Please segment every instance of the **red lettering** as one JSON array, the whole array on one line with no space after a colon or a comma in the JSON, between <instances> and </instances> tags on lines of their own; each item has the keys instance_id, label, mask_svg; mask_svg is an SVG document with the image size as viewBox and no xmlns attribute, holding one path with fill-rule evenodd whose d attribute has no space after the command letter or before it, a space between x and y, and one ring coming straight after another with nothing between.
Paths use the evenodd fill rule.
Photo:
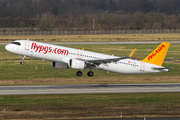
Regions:
<instances>
[{"instance_id":1,"label":"red lettering","mask_svg":"<svg viewBox=\"0 0 180 120\"><path fill-rule=\"evenodd\" d=\"M156 53L159 53L158 49L157 51L156 49Z\"/></svg>"},{"instance_id":2,"label":"red lettering","mask_svg":"<svg viewBox=\"0 0 180 120\"><path fill-rule=\"evenodd\" d=\"M68 50L64 50L65 52L64 56L65 55L68 55L69 51Z\"/></svg>"},{"instance_id":3,"label":"red lettering","mask_svg":"<svg viewBox=\"0 0 180 120\"><path fill-rule=\"evenodd\" d=\"M40 47L40 44L39 46L37 45L34 47L36 48L35 52L37 52Z\"/></svg>"},{"instance_id":4,"label":"red lettering","mask_svg":"<svg viewBox=\"0 0 180 120\"><path fill-rule=\"evenodd\" d=\"M35 50L34 43L34 41L31 46L31 49L33 49L33 46Z\"/></svg>"},{"instance_id":5,"label":"red lettering","mask_svg":"<svg viewBox=\"0 0 180 120\"><path fill-rule=\"evenodd\" d=\"M61 54L61 49L58 49L57 52L59 54Z\"/></svg>"},{"instance_id":6,"label":"red lettering","mask_svg":"<svg viewBox=\"0 0 180 120\"><path fill-rule=\"evenodd\" d=\"M165 45L163 44L160 46L163 48L165 48Z\"/></svg>"},{"instance_id":7,"label":"red lettering","mask_svg":"<svg viewBox=\"0 0 180 120\"><path fill-rule=\"evenodd\" d=\"M64 54L65 56L64 50L65 49L61 50L61 55L63 55Z\"/></svg>"},{"instance_id":8,"label":"red lettering","mask_svg":"<svg viewBox=\"0 0 180 120\"><path fill-rule=\"evenodd\" d=\"M56 52L57 48L55 48L54 51L55 54L58 54Z\"/></svg>"},{"instance_id":9,"label":"red lettering","mask_svg":"<svg viewBox=\"0 0 180 120\"><path fill-rule=\"evenodd\" d=\"M41 51L44 51L43 54L52 53L54 52L55 54L68 55L69 51L64 49L63 50L61 49L55 48L53 52L52 47L45 46L41 45L37 45L37 44L33 42L31 48L32 49L34 49L36 53L38 50L39 54Z\"/></svg>"},{"instance_id":10,"label":"red lettering","mask_svg":"<svg viewBox=\"0 0 180 120\"><path fill-rule=\"evenodd\" d=\"M33 42L31 48L32 49L36 49L36 45L37 47L36 43Z\"/></svg>"},{"instance_id":11,"label":"red lettering","mask_svg":"<svg viewBox=\"0 0 180 120\"><path fill-rule=\"evenodd\" d=\"M49 52L48 50L49 53L52 52L51 48L53 47L49 47Z\"/></svg>"},{"instance_id":12,"label":"red lettering","mask_svg":"<svg viewBox=\"0 0 180 120\"><path fill-rule=\"evenodd\" d=\"M153 52L152 54L148 56L148 58L149 62L152 58L153 60L153 56L154 58L157 54L158 53L162 52L160 51L164 49L162 48L165 48L165 45L163 43L161 46L154 51Z\"/></svg>"},{"instance_id":13,"label":"red lettering","mask_svg":"<svg viewBox=\"0 0 180 120\"><path fill-rule=\"evenodd\" d=\"M152 55L151 55L149 56L148 57L149 62L151 58L152 60Z\"/></svg>"},{"instance_id":14,"label":"red lettering","mask_svg":"<svg viewBox=\"0 0 180 120\"><path fill-rule=\"evenodd\" d=\"M44 52L42 53L46 54L48 51L48 46L47 46L45 47L44 48Z\"/></svg>"},{"instance_id":15,"label":"red lettering","mask_svg":"<svg viewBox=\"0 0 180 120\"><path fill-rule=\"evenodd\" d=\"M44 46L43 45L39 45L39 54L42 50L43 52Z\"/></svg>"},{"instance_id":16,"label":"red lettering","mask_svg":"<svg viewBox=\"0 0 180 120\"><path fill-rule=\"evenodd\" d=\"M153 52L151 55L152 55L153 57L157 54Z\"/></svg>"}]
</instances>

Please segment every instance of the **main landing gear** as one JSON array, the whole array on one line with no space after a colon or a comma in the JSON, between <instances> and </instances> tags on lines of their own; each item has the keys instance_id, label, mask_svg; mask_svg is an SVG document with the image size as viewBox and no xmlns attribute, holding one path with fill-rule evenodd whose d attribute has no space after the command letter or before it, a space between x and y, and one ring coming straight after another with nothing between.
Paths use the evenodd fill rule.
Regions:
<instances>
[{"instance_id":1,"label":"main landing gear","mask_svg":"<svg viewBox=\"0 0 180 120\"><path fill-rule=\"evenodd\" d=\"M20 63L22 66L24 63L25 55L24 57L23 55L22 61Z\"/></svg>"},{"instance_id":2,"label":"main landing gear","mask_svg":"<svg viewBox=\"0 0 180 120\"><path fill-rule=\"evenodd\" d=\"M78 76L82 76L83 73L81 71L77 71L76 74Z\"/></svg>"},{"instance_id":3,"label":"main landing gear","mask_svg":"<svg viewBox=\"0 0 180 120\"><path fill-rule=\"evenodd\" d=\"M86 74L90 77L91 77L95 74L91 71L90 71ZM82 76L84 74L80 71L77 71L76 74L78 76Z\"/></svg>"},{"instance_id":4,"label":"main landing gear","mask_svg":"<svg viewBox=\"0 0 180 120\"><path fill-rule=\"evenodd\" d=\"M95 74L91 71L90 71L86 74L90 77L91 77Z\"/></svg>"}]
</instances>

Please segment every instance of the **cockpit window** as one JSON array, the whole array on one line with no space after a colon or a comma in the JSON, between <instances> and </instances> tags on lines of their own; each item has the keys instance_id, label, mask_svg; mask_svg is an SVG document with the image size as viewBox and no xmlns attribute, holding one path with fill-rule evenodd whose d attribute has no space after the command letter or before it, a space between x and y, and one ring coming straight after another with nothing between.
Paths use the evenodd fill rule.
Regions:
<instances>
[{"instance_id":1,"label":"cockpit window","mask_svg":"<svg viewBox=\"0 0 180 120\"><path fill-rule=\"evenodd\" d=\"M21 44L18 42L13 42L10 44L15 44L20 46Z\"/></svg>"}]
</instances>

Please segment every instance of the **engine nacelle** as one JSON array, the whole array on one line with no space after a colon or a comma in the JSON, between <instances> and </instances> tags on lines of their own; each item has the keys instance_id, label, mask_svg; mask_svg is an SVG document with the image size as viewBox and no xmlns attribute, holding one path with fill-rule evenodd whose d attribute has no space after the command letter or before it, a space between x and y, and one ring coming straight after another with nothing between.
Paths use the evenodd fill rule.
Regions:
<instances>
[{"instance_id":1,"label":"engine nacelle","mask_svg":"<svg viewBox=\"0 0 180 120\"><path fill-rule=\"evenodd\" d=\"M52 62L52 67L59 69L66 70L68 68L68 64L61 62Z\"/></svg>"},{"instance_id":2,"label":"engine nacelle","mask_svg":"<svg viewBox=\"0 0 180 120\"><path fill-rule=\"evenodd\" d=\"M75 69L82 70L85 68L85 62L77 59L70 59L70 67Z\"/></svg>"}]
</instances>

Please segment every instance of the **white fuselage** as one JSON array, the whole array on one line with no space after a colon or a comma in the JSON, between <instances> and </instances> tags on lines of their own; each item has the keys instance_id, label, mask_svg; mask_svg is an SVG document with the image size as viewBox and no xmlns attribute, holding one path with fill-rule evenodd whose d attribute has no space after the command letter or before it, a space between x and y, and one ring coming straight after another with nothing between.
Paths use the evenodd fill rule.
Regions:
<instances>
[{"instance_id":1,"label":"white fuselage","mask_svg":"<svg viewBox=\"0 0 180 120\"><path fill-rule=\"evenodd\" d=\"M98 53L82 50L75 49L66 47L60 46L44 43L27 40L17 40L16 42L22 43L20 44L22 45L10 44L6 45L6 49L10 52L20 55L25 56L41 59L49 60L50 61L67 63L67 60L74 58L75 59L90 60L101 59L118 58L120 57ZM148 63L136 60L130 59L122 59L124 60L120 60L114 63L114 62L103 64L103 63L98 66L93 68L94 69L98 69L113 72L117 73L130 74L141 74L152 73L165 72L169 71L166 69L158 70L152 69L155 68L164 68L164 67Z\"/></svg>"}]
</instances>

